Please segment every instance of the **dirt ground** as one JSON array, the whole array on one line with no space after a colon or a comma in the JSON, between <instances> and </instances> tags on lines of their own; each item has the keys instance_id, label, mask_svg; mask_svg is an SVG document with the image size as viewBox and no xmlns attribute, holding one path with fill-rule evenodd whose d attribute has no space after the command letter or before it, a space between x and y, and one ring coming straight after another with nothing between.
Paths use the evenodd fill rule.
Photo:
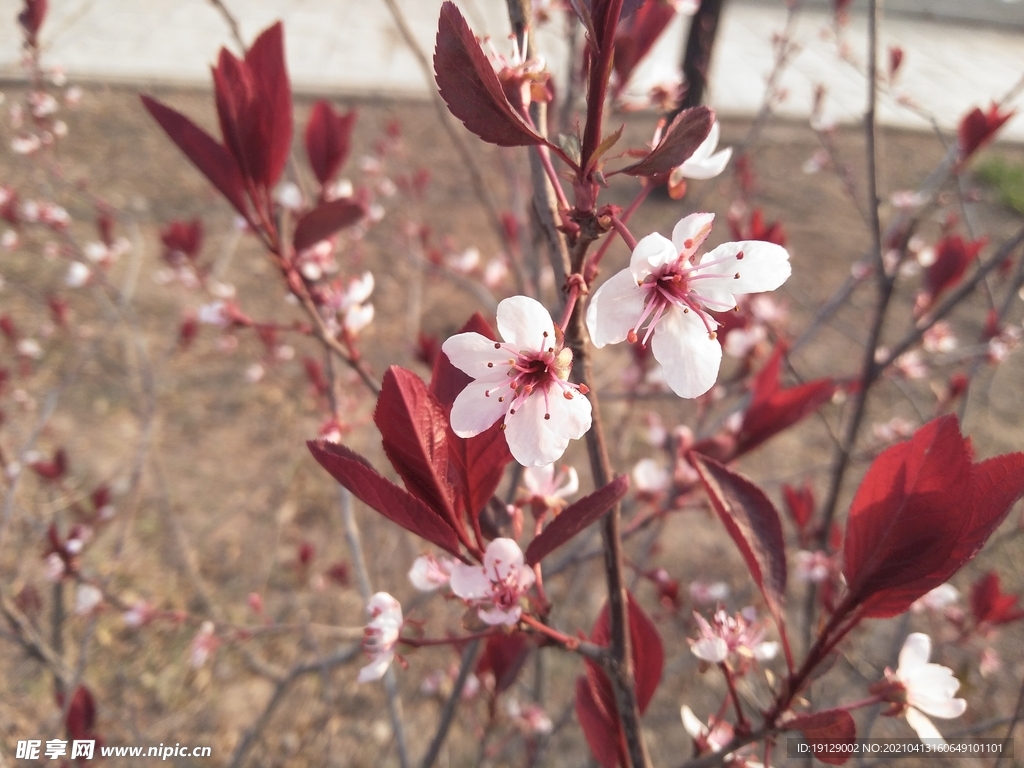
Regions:
<instances>
[{"instance_id":1,"label":"dirt ground","mask_svg":"<svg viewBox=\"0 0 1024 768\"><path fill-rule=\"evenodd\" d=\"M153 371L156 403L138 494L116 499L117 516L88 549L83 565L126 601L144 598L161 609L191 614L184 623L163 620L132 630L111 606L94 619L71 616L63 623L62 640L71 666L79 663L98 704L98 729L109 745L186 743L212 746L213 761L169 761L176 765L224 765L274 693L274 684L254 669L262 662L281 670L356 642L364 620L356 588L325 575L334 565L350 563L337 506L337 487L309 456L302 443L315 434L324 410L303 372L302 358L317 352L310 341L294 337L295 358L270 364L254 335L239 332L237 351L224 353L210 328L185 352L175 349L182 311L207 299L152 279L161 264L157 229L171 219L202 217L210 258L227 252L236 236L228 207L151 122L131 91L89 88L80 108L67 117L70 131L61 155L64 176L121 211L117 229L134 243L110 276L117 285L131 285L136 328L87 290L74 295L62 285L67 265L40 257L40 237L0 257L0 307L28 330L43 324L39 298L55 290L70 300L77 324L94 332L47 340L47 357L29 379L11 383L34 394L41 406L58 382L67 382L38 444L42 451L66 446L76 489L86 492L101 479L125 489L145 435L144 371ZM428 373L414 358L415 325L443 340L482 304L440 277L418 281L409 259L408 221L423 222L456 253L475 245L487 259L500 249L467 175L430 104L341 102L359 109L354 149L345 172L357 181L359 162L394 119L402 126L402 148L389 165L394 176L428 167L433 179L419 208L383 200L385 219L341 261L344 275L373 270L377 319L362 337L367 360L378 374L394 362ZM821 144L807 125L769 121L752 150L757 185L752 201L787 230L794 275L780 292L795 335L871 244L867 229L836 173L800 170ZM288 689L242 764L250 766L376 766L397 764L382 687L354 682L360 659L329 672L305 675ZM676 765L690 749L677 712L684 702L704 716L721 700L719 679L700 675L685 642L691 605L673 615L659 608L651 584L639 580L636 594L657 620L668 652L662 683L645 719L656 765ZM734 589L727 606L736 610L757 599L730 541L708 515L690 511L669 517L644 567L663 567L680 582L725 580ZM0 750L11 755L17 739L60 737L52 678L16 645L4 639L0 665ZM57 593L43 578L43 532L63 500L26 480L0 560L4 591L11 596L31 584L43 595L35 620L46 634ZM740 464L778 499L778 484L810 478L821 495L834 433L838 435L843 405L836 404L761 448ZM964 426L982 457L1024 448L1023 358L1020 352L997 370L981 370ZM459 612L441 597L415 598L404 574L419 551L418 543L361 507L357 510L373 588L390 591L435 635ZM641 436L644 413L657 411L668 425L696 423L695 405L671 397L623 398L621 351L596 358L616 465L622 472L650 451ZM571 711L573 681L583 668L576 660L545 651L542 664L530 663L513 695L525 701L540 687L545 708L559 728L540 759L542 765L579 766L587 762L586 748ZM1019 624L997 638L1004 671L982 680L964 648L942 659L961 672L969 711L949 732L1011 712L1024 669ZM855 376L873 297L864 290L791 361L799 377ZM510 735L506 719L481 748L487 709L483 695L464 706L441 757L440 766L474 766L484 750L491 765L525 765L524 740ZM818 701L860 699L907 628L897 620L863 627ZM224 275L251 317L297 317L255 241L242 238ZM410 751L418 759L434 731L442 700L418 690L421 679L459 659L451 649L425 649L409 655L409 670L398 670ZM935 136L883 130L880 145L881 197L918 186L946 152ZM686 201L650 200L632 222L633 232L668 231L695 204L720 215L710 246L731 238L724 218L736 185L730 175L720 182L695 182ZM593 562L549 584L557 626L588 630L605 596L600 572ZM927 380L883 382L873 400L862 448L869 458L872 425L900 416L916 423L933 412L934 398ZM8 152L6 140L0 148L0 183L53 191L76 220L74 235L88 241L92 209L86 198ZM190 644L204 618L250 628L263 623L246 599L260 593L268 618L292 628L222 644L198 670L189 664ZM997 569L1008 592L1024 588L1020 539L1010 534L955 581L963 592L982 570ZM522 152L484 150L474 143L496 199L524 192ZM983 189L968 207L971 224L996 243L1021 225L1021 217L995 203L995 192ZM852 128L835 136L839 155L863 200L863 138ZM5 449L22 444L39 412L18 409L9 386L0 403L9 414ZM212 126L212 100L207 93L161 92L159 98ZM979 335L986 302L980 295L953 323L965 347ZM380 468L387 466L372 424L345 438ZM901 292L886 338L898 338L909 325L913 292ZM652 132L650 115L625 116L627 144L640 147ZM748 134L749 122L726 120L721 144L737 144ZM353 385L351 420L368 424L372 406ZM626 206L636 189L630 180L614 183L608 200ZM989 151L1011 163L1024 163L1024 148L1001 146ZM266 363L263 381L249 384L244 373L255 360ZM605 260L607 274L626 263L621 243ZM589 486L581 445L566 454ZM884 721L875 732L909 736L906 724ZM310 563L297 563L303 542L314 544ZM848 498L866 462L858 461L844 497ZM921 234L933 240L941 224L936 219ZM764 700L764 681L744 693ZM634 541L629 556L642 556L645 543ZM927 617L914 617L911 625L929 631ZM302 103L295 122L302 127L309 104ZM496 299L513 292L511 284L495 289ZM700 423L714 424L721 408Z\"/></svg>"}]
</instances>

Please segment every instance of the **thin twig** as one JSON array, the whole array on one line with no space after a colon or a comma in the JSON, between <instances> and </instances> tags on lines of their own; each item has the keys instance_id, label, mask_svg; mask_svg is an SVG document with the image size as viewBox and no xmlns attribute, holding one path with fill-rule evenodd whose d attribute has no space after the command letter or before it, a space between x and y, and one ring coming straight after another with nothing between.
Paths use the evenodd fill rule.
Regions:
<instances>
[{"instance_id":1,"label":"thin twig","mask_svg":"<svg viewBox=\"0 0 1024 768\"><path fill-rule=\"evenodd\" d=\"M420 768L431 768L437 758L449 731L464 687L470 673L474 667L476 656L482 642L479 638L471 641L464 649L458 675L451 692L444 705L437 729L425 755L420 764Z\"/></svg>"}]
</instances>

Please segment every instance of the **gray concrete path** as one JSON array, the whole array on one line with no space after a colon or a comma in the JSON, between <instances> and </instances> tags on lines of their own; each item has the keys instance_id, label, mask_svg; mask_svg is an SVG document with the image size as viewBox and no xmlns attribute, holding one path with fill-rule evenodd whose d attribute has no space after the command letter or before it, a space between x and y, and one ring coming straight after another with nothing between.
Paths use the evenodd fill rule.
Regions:
<instances>
[{"instance_id":1,"label":"gray concrete path","mask_svg":"<svg viewBox=\"0 0 1024 768\"><path fill-rule=\"evenodd\" d=\"M62 64L72 80L209 85L209 65L229 36L222 18L206 0L50 0L51 12L42 36L49 62ZM235 12L247 39L277 18L285 21L288 65L297 91L328 94L426 96L429 84L404 43L383 0L226 0ZM896 16L884 19L881 36L882 50L897 44L905 53L900 77L881 97L880 118L886 124L930 129L932 116L944 129L952 129L967 110L1005 95L1024 74L1024 34L1009 26L979 25ZM839 45L827 10L815 5L801 12L794 35L802 47L778 83L788 95L778 111L794 117L808 117L817 85L827 88L825 118L839 122L859 121L864 109L865 18L855 11ZM785 27L786 11L781 0L773 5L732 0L727 4L711 74L710 103L725 115L753 115L760 107L773 61L772 36ZM636 91L674 76L687 20L677 20L636 75ZM497 49L507 53L505 0L459 0L475 31L493 35ZM17 76L19 50L15 19L21 0L0 0L0 76ZM399 0L421 46L431 51L440 0ZM540 38L553 70L562 72L566 56L557 23ZM1024 116L1007 123L1003 137L1024 141ZM1013 104L1024 108L1024 97L1018 95Z\"/></svg>"}]
</instances>

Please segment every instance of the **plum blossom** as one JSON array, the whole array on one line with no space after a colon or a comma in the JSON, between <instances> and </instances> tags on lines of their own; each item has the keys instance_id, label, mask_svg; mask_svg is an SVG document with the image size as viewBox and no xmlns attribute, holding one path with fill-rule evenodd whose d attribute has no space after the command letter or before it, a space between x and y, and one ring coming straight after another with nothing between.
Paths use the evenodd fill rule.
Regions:
<instances>
[{"instance_id":1,"label":"plum blossom","mask_svg":"<svg viewBox=\"0 0 1024 768\"><path fill-rule=\"evenodd\" d=\"M364 652L372 661L360 670L357 682L366 682L381 679L394 658L404 620L400 603L388 593L378 592L372 596L367 605L367 613L371 617L365 629L362 645Z\"/></svg>"},{"instance_id":2,"label":"plum blossom","mask_svg":"<svg viewBox=\"0 0 1024 768\"><path fill-rule=\"evenodd\" d=\"M629 267L614 275L594 293L587 311L587 325L596 348L626 340L647 343L653 335L651 350L663 369L666 384L679 396L692 399L706 393L716 382L723 352L716 333L719 323L708 311L724 312L737 306L736 295L774 290L787 280L791 272L788 253L780 246L763 241L745 241L722 244L696 261L697 250L711 232L714 214L697 212L677 222L670 240L657 233L642 238L634 249Z\"/></svg>"},{"instance_id":3,"label":"plum blossom","mask_svg":"<svg viewBox=\"0 0 1024 768\"><path fill-rule=\"evenodd\" d=\"M704 180L714 178L722 173L731 158L732 152L731 147L716 152L720 134L720 127L719 122L715 120L707 136L688 159L672 170L669 177L668 186L670 195L675 199L680 199L685 191L685 179Z\"/></svg>"},{"instance_id":4,"label":"plum blossom","mask_svg":"<svg viewBox=\"0 0 1024 768\"><path fill-rule=\"evenodd\" d=\"M450 580L454 561L449 558L437 558L429 554L418 557L414 562L408 574L410 581L417 590L426 592L433 591L447 584Z\"/></svg>"},{"instance_id":5,"label":"plum blossom","mask_svg":"<svg viewBox=\"0 0 1024 768\"><path fill-rule=\"evenodd\" d=\"M696 640L689 640L692 653L700 659L709 663L717 664L725 662L731 653L740 658L741 664L751 660L763 661L773 659L779 650L779 642L763 642L765 630L754 618L752 608L731 617L724 609L718 609L710 623L698 613L694 613L700 634Z\"/></svg>"},{"instance_id":6,"label":"plum blossom","mask_svg":"<svg viewBox=\"0 0 1024 768\"><path fill-rule=\"evenodd\" d=\"M953 697L960 684L949 668L928 662L931 651L931 638L923 633L912 633L907 638L900 653L898 667L893 677L905 689L906 720L922 740L936 739L945 743L941 735L926 715L945 719L959 717L966 710L966 700Z\"/></svg>"},{"instance_id":7,"label":"plum blossom","mask_svg":"<svg viewBox=\"0 0 1024 768\"><path fill-rule=\"evenodd\" d=\"M535 575L532 569L525 565L522 551L513 539L499 538L491 541L485 552L482 566L457 563L453 565L450 583L453 593L477 607L480 619L491 625L502 624L512 626L518 622L522 612L520 600L535 582Z\"/></svg>"},{"instance_id":8,"label":"plum blossom","mask_svg":"<svg viewBox=\"0 0 1024 768\"><path fill-rule=\"evenodd\" d=\"M221 642L215 633L215 625L210 621L205 621L193 639L190 648L190 663L192 667L198 669L204 665Z\"/></svg>"},{"instance_id":9,"label":"plum blossom","mask_svg":"<svg viewBox=\"0 0 1024 768\"><path fill-rule=\"evenodd\" d=\"M510 452L519 463L530 468L552 464L562 456L570 440L581 438L591 427L592 411L586 387L568 382L573 352L564 346L546 309L536 300L522 295L502 300L497 309L497 326L503 342L495 342L480 334L469 332L450 337L441 347L451 363L474 379L456 398L451 414L451 425L457 435L467 438L480 434L501 418Z\"/></svg>"},{"instance_id":10,"label":"plum blossom","mask_svg":"<svg viewBox=\"0 0 1024 768\"><path fill-rule=\"evenodd\" d=\"M530 494L532 500L537 500L545 510L561 511L568 503L567 499L579 490L579 480L577 472L573 466L563 465L557 473L553 463L540 467L531 467L524 470L523 475L523 482Z\"/></svg>"},{"instance_id":11,"label":"plum blossom","mask_svg":"<svg viewBox=\"0 0 1024 768\"><path fill-rule=\"evenodd\" d=\"M103 602L103 595L100 589L91 584L84 583L78 585L76 592L74 614L80 616L88 615Z\"/></svg>"},{"instance_id":12,"label":"plum blossom","mask_svg":"<svg viewBox=\"0 0 1024 768\"><path fill-rule=\"evenodd\" d=\"M651 458L643 458L634 467L631 474L634 485L638 492L645 495L654 496L665 491L670 487L672 478L669 472L656 460Z\"/></svg>"},{"instance_id":13,"label":"plum blossom","mask_svg":"<svg viewBox=\"0 0 1024 768\"><path fill-rule=\"evenodd\" d=\"M954 586L947 582L936 587L914 602L909 609L915 613L920 613L927 610L942 611L953 606L959 601L960 593Z\"/></svg>"}]
</instances>

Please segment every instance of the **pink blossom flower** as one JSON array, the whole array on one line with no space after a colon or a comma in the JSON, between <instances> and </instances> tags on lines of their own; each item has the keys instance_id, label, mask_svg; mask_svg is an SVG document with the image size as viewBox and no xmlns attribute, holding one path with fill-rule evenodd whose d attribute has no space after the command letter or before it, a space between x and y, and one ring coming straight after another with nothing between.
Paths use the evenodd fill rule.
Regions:
<instances>
[{"instance_id":1,"label":"pink blossom flower","mask_svg":"<svg viewBox=\"0 0 1024 768\"><path fill-rule=\"evenodd\" d=\"M966 710L966 700L953 697L960 684L949 668L928 662L931 651L931 638L923 633L912 633L907 638L900 653L898 668L895 673L895 679L905 687L907 709L905 713L908 723L922 740L937 739L944 742L941 735L926 715L945 719L959 717Z\"/></svg>"},{"instance_id":2,"label":"pink blossom flower","mask_svg":"<svg viewBox=\"0 0 1024 768\"><path fill-rule=\"evenodd\" d=\"M388 593L378 592L372 596L366 608L370 619L364 631L364 636L362 644L364 652L371 659L370 663L361 669L358 676L358 682L366 682L381 679L394 658L404 621L400 603Z\"/></svg>"},{"instance_id":3,"label":"pink blossom flower","mask_svg":"<svg viewBox=\"0 0 1024 768\"><path fill-rule=\"evenodd\" d=\"M796 564L795 575L798 580L804 582L821 583L828 578L832 570L832 560L827 552L800 550L795 554Z\"/></svg>"},{"instance_id":4,"label":"pink blossom flower","mask_svg":"<svg viewBox=\"0 0 1024 768\"><path fill-rule=\"evenodd\" d=\"M910 610L916 613L920 613L927 610L942 611L954 605L960 599L960 593L953 585L946 583L936 587L917 600L911 605Z\"/></svg>"},{"instance_id":5,"label":"pink blossom flower","mask_svg":"<svg viewBox=\"0 0 1024 768\"><path fill-rule=\"evenodd\" d=\"M658 462L651 458L643 458L635 465L631 473L634 485L639 493L654 496L667 490L671 483L671 474Z\"/></svg>"},{"instance_id":6,"label":"pink blossom flower","mask_svg":"<svg viewBox=\"0 0 1024 768\"><path fill-rule=\"evenodd\" d=\"M454 563L450 582L453 593L478 608L478 615L485 623L493 625L503 624L511 626L518 622L522 612L520 600L535 582L535 575L532 569L525 565L523 553L515 541L505 538L499 538L492 541L485 550L483 566Z\"/></svg>"},{"instance_id":7,"label":"pink blossom flower","mask_svg":"<svg viewBox=\"0 0 1024 768\"><path fill-rule=\"evenodd\" d=\"M83 583L78 585L76 592L74 614L81 616L88 615L103 602L103 595L100 589L93 585Z\"/></svg>"},{"instance_id":8,"label":"pink blossom flower","mask_svg":"<svg viewBox=\"0 0 1024 768\"><path fill-rule=\"evenodd\" d=\"M778 642L763 642L764 628L752 617L752 609L731 616L721 609L716 612L710 623L698 613L694 614L700 633L696 640L690 639L691 652L700 659L709 663L718 664L726 661L730 654L735 654L743 665L751 660L762 661L773 659L779 650Z\"/></svg>"},{"instance_id":9,"label":"pink blossom flower","mask_svg":"<svg viewBox=\"0 0 1024 768\"><path fill-rule=\"evenodd\" d=\"M564 347L548 313L539 302L523 295L502 300L497 309L497 327L504 342L495 342L477 333L462 333L447 339L442 347L452 364L474 379L456 398L451 414L452 429L462 438L480 434L501 418L510 451L515 459L524 466L537 467L552 463L562 456L570 440L582 437L591 427L591 406L583 388L568 382L572 361L572 351Z\"/></svg>"},{"instance_id":10,"label":"pink blossom flower","mask_svg":"<svg viewBox=\"0 0 1024 768\"><path fill-rule=\"evenodd\" d=\"M207 661L220 642L215 633L215 627L213 622L205 621L193 639L190 650L190 663L193 668L198 668L204 665Z\"/></svg>"},{"instance_id":11,"label":"pink blossom flower","mask_svg":"<svg viewBox=\"0 0 1024 768\"><path fill-rule=\"evenodd\" d=\"M693 712L686 704L679 709L684 728L698 746L698 753L711 752L719 752L732 740L734 733L732 726L726 721L717 719L713 715L709 719L710 727L706 726Z\"/></svg>"},{"instance_id":12,"label":"pink blossom flower","mask_svg":"<svg viewBox=\"0 0 1024 768\"><path fill-rule=\"evenodd\" d=\"M766 241L745 241L722 244L695 262L697 250L711 232L714 214L697 212L681 220L673 230L672 241L656 233L642 238L633 251L630 266L610 278L593 295L587 313L587 325L596 348L627 340L638 341L644 326L643 345L653 336L652 352L662 367L667 385L681 397L695 398L709 391L717 378L723 352L716 333L719 323L708 312L732 310L737 304L735 296L777 289L789 276L791 272L786 249Z\"/></svg>"},{"instance_id":13,"label":"pink blossom flower","mask_svg":"<svg viewBox=\"0 0 1024 768\"><path fill-rule=\"evenodd\" d=\"M688 591L691 598L695 603L704 604L718 603L726 599L730 593L730 588L724 581L713 582L693 581L689 586Z\"/></svg>"},{"instance_id":14,"label":"pink blossom flower","mask_svg":"<svg viewBox=\"0 0 1024 768\"><path fill-rule=\"evenodd\" d=\"M433 591L447 584L450 580L454 561L449 558L437 558L429 554L418 557L414 562L408 574L410 581L417 590L426 592Z\"/></svg>"},{"instance_id":15,"label":"pink blossom flower","mask_svg":"<svg viewBox=\"0 0 1024 768\"><path fill-rule=\"evenodd\" d=\"M540 467L530 467L525 469L523 473L523 482L533 499L538 499L546 509L559 511L567 505L567 499L579 490L579 481L578 474L573 466L563 465L556 474L554 463Z\"/></svg>"}]
</instances>

